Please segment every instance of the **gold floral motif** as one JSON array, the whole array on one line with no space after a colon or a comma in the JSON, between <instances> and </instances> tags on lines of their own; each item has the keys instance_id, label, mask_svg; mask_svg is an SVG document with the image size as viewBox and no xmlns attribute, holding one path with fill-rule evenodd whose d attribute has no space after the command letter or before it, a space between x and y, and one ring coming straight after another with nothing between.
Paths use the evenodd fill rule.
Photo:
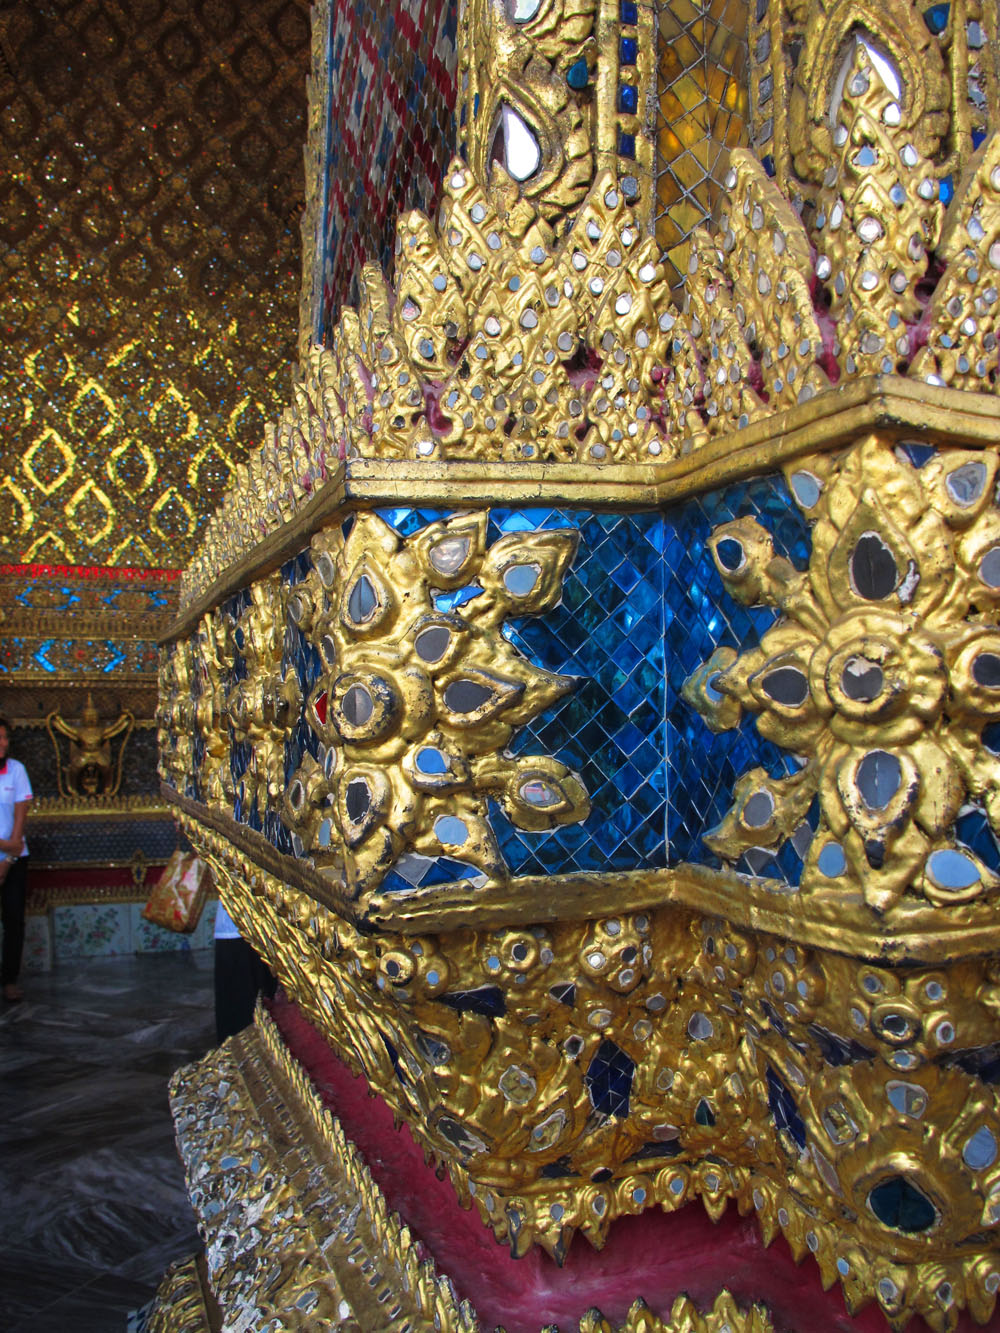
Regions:
<instances>
[{"instance_id":1,"label":"gold floral motif","mask_svg":"<svg viewBox=\"0 0 1000 1333\"><path fill-rule=\"evenodd\" d=\"M325 665L306 707L305 720L320 739L318 760L307 754L284 795L283 819L297 836L299 849L336 880L345 879L351 897L374 890L390 866L406 876L427 857L447 856L478 872L477 883L495 878L506 870L489 821L487 800L494 798L517 827L538 830L585 819L591 807L580 781L561 764L545 756L508 757L504 751L513 733L572 687L572 681L532 666L500 632L505 617L543 613L560 600L563 576L577 547L573 529L510 534L486 547L487 513L433 522L405 542L376 514L358 514L346 541L335 528L313 538L313 572L291 593L290 616L316 647ZM448 589L471 595L451 610L436 609Z\"/></svg>"},{"instance_id":2,"label":"gold floral motif","mask_svg":"<svg viewBox=\"0 0 1000 1333\"><path fill-rule=\"evenodd\" d=\"M172 643L161 656L159 683L159 698L156 715L159 762L159 773L162 779L181 791L186 790L193 763L194 747L194 710L192 698L192 684L194 665L191 645L187 640Z\"/></svg>"},{"instance_id":3,"label":"gold floral motif","mask_svg":"<svg viewBox=\"0 0 1000 1333\"><path fill-rule=\"evenodd\" d=\"M1000 641L993 622L1000 584L1000 520L993 502L997 457L994 451L942 450L919 469L887 439L872 436L838 461L823 459L796 468L789 479L796 502L814 520L810 569L802 574L773 552L770 536L755 520L740 519L714 530L710 541L716 564L729 592L743 602L773 604L784 613L755 650L738 655L724 648L688 682L687 694L716 730L734 726L742 709L756 715L760 734L801 758L791 776L775 779L756 769L739 779L735 805L705 843L726 860L736 861L747 849L778 846L800 831L814 797L819 798L819 824L803 870L803 888L855 890L879 913L890 910L908 889L945 908L994 892L1000 881L970 850L956 845L952 827L966 801L980 805L994 829L1000 829L1000 761L983 743L983 728L1000 718L992 665L1000 666Z\"/></svg>"},{"instance_id":4,"label":"gold floral motif","mask_svg":"<svg viewBox=\"0 0 1000 1333\"><path fill-rule=\"evenodd\" d=\"M231 739L227 723L226 677L232 660L234 644L231 625L226 618L207 614L202 617L195 656L200 688L194 707L194 719L198 734L204 739L204 752L200 772L201 790L205 803L214 808L223 808L232 802L235 791L229 759Z\"/></svg>"},{"instance_id":5,"label":"gold floral motif","mask_svg":"<svg viewBox=\"0 0 1000 1333\"><path fill-rule=\"evenodd\" d=\"M235 741L249 744L249 760L241 781L241 797L245 810L257 803L259 810L279 807L285 789L284 750L285 735L300 712L302 700L298 679L293 670L282 671L286 591L277 573L252 585L249 604L232 629L233 641L245 659L246 673L226 696L226 708Z\"/></svg>"}]
</instances>

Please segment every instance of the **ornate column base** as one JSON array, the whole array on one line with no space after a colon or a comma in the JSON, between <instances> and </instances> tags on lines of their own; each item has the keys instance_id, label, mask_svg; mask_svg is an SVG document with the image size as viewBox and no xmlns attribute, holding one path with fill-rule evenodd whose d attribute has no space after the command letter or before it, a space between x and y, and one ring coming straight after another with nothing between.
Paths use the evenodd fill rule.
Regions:
<instances>
[{"instance_id":1,"label":"ornate column base","mask_svg":"<svg viewBox=\"0 0 1000 1333\"><path fill-rule=\"evenodd\" d=\"M366 1333L410 1333L431 1328L447 1333L477 1333L483 1328L470 1302L458 1298L451 1281L427 1257L422 1243L390 1208L361 1156L285 1044L275 1022L260 1008L254 1025L173 1077L171 1101L190 1194L206 1246L205 1261L186 1260L167 1273L143 1333L195 1333L220 1327L242 1333L273 1327L315 1329L332 1327ZM581 1333L751 1333L770 1333L772 1325L763 1306L742 1311L725 1291L705 1314L680 1295L665 1316L656 1316L637 1298L624 1322L610 1322L594 1309L580 1320Z\"/></svg>"}]
</instances>

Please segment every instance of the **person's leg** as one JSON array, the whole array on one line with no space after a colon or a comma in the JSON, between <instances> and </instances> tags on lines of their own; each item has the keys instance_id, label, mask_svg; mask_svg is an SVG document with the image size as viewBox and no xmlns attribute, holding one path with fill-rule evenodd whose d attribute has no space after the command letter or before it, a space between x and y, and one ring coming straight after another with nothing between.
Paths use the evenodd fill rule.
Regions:
<instances>
[{"instance_id":1,"label":"person's leg","mask_svg":"<svg viewBox=\"0 0 1000 1333\"><path fill-rule=\"evenodd\" d=\"M249 944L241 938L215 940L215 1003L217 1038L220 1043L252 1022L259 985L257 971L258 957Z\"/></svg>"},{"instance_id":2,"label":"person's leg","mask_svg":"<svg viewBox=\"0 0 1000 1333\"><path fill-rule=\"evenodd\" d=\"M271 1000L275 994L277 983L276 979L267 964L256 951L253 951L254 957L254 979L256 992Z\"/></svg>"},{"instance_id":3,"label":"person's leg","mask_svg":"<svg viewBox=\"0 0 1000 1333\"><path fill-rule=\"evenodd\" d=\"M27 858L19 858L11 867L0 890L0 900L3 934L2 957L0 961L0 985L4 987L5 998L16 998L17 983L20 972L25 932L25 912L27 877Z\"/></svg>"}]
</instances>

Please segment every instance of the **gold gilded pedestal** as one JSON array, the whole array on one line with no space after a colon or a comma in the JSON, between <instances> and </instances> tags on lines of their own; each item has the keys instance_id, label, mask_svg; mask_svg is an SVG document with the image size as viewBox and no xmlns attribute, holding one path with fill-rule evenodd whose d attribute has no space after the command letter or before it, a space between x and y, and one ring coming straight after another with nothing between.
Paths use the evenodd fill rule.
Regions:
<instances>
[{"instance_id":1,"label":"gold gilded pedestal","mask_svg":"<svg viewBox=\"0 0 1000 1333\"><path fill-rule=\"evenodd\" d=\"M891 0L870 13L850 1L757 4L746 32L747 147L733 146L745 103L714 76L673 83L713 107L696 160L712 225L689 233L682 297L656 234L654 165L669 139L651 109L665 104L649 9L513 1L462 12L466 157L453 160L437 217L401 217L393 277L367 266L358 308L343 311L327 345L306 350L292 402L207 528L162 655L160 721L162 791L214 873L227 908L340 1058L377 1092L515 1258L539 1244L560 1264L579 1230L599 1249L620 1219L699 1200L715 1221L732 1201L839 1289L852 1314L875 1301L894 1330L918 1313L937 1331L992 1318L1000 1279L1000 1107L996 1089L1000 785L1000 512L997 507L1000 154L995 6L953 5L946 14ZM185 1159L210 1239L209 1272L226 1311L266 1297L265 1254L295 1254L270 1268L298 1302L345 1302L350 1319L464 1326L442 1275L412 1269L402 1225L385 1219L371 1182L260 1018L257 1029L179 1080L176 1096ZM502 851L500 824L529 837L583 830L607 788L560 758L561 734L537 725L586 682L530 661L516 624L549 626L587 572L586 519L595 545L622 514L682 548L657 594L663 619L644 688L654 696L687 647L668 631L697 571L704 615L726 623L678 685L672 746L688 728L705 756L714 732L767 757L725 777L728 806L683 855L664 838L631 861L516 873ZM740 82L743 53L722 7L671 40ZM629 1328L764 1327L760 1310L738 1315L724 1297L713 1313L632 1311ZM638 615L589 612L614 652ZM267 1236L259 1231L261 1171L277 1192ZM228 1208L235 1266L211 1236ZM668 742L646 765L677 782ZM299 1181L320 1191L306 1224L298 1211ZM422 881L415 867L451 860L451 877ZM346 1243L371 1282L361 1307ZM354 1192L349 1235L337 1230L347 1188ZM748 487L765 479L768 497L753 511Z\"/></svg>"}]
</instances>

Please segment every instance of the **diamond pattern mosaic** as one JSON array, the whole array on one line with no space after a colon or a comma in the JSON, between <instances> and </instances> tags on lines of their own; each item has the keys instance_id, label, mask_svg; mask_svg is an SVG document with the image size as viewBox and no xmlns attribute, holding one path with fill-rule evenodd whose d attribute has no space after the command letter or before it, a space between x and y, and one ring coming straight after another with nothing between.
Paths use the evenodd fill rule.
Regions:
<instances>
[{"instance_id":1,"label":"diamond pattern mosaic","mask_svg":"<svg viewBox=\"0 0 1000 1333\"><path fill-rule=\"evenodd\" d=\"M397 215L415 207L432 214L445 168L453 152L456 64L457 0L390 0L382 5L370 0L335 0L331 7L329 125L335 127L328 143L321 336L331 330L344 303L357 304L361 265L374 261L390 272Z\"/></svg>"},{"instance_id":2,"label":"diamond pattern mosaic","mask_svg":"<svg viewBox=\"0 0 1000 1333\"><path fill-rule=\"evenodd\" d=\"M513 736L512 753L550 755L582 778L592 805L586 820L539 833L517 828L494 802L490 808L491 821L506 863L515 876L622 871L688 862L714 863L701 838L726 812L737 777L758 765L777 777L797 761L759 736L750 719L738 730L715 736L680 694L685 679L722 644L743 650L756 645L777 614L770 608L744 608L727 595L706 544L714 527L738 517L753 516L771 532L776 551L804 569L809 559L809 529L781 478L771 477L736 484L659 513L602 514L564 509L492 509L489 517L488 544L510 533L566 528L579 531L579 548L564 579L561 603L545 615L510 619L502 632L534 665L574 679L575 687ZM451 858L407 854L382 881L384 892L476 876L478 871ZM256 798L248 807L240 787L251 754L246 744L233 744L230 759L236 790L234 817L261 832L279 850L294 855L292 840L277 811L260 811ZM805 830L778 854L752 851L739 869L797 882L808 841ZM321 673L321 661L302 633L289 621L286 626L281 669L295 671L305 698ZM384 521L407 538L447 514L443 510L396 508L377 511ZM318 740L303 719L285 740L285 781L290 782L306 751L318 758ZM476 583L435 597L438 610L459 608L482 591ZM310 555L306 551L282 567L282 580L291 587L310 573ZM238 626L228 688L247 674ZM235 622L249 603L241 592L222 608ZM965 837L978 847L984 834L971 813Z\"/></svg>"},{"instance_id":3,"label":"diamond pattern mosaic","mask_svg":"<svg viewBox=\"0 0 1000 1333\"><path fill-rule=\"evenodd\" d=\"M289 363L294 353L300 274L299 214L304 198L305 84L311 49L308 0L196 0L62 1L0 6L0 156L0 428L11 445L0 487L0 544L9 560L182 567L194 549L200 525L222 497L233 469L287 400Z\"/></svg>"},{"instance_id":4,"label":"diamond pattern mosaic","mask_svg":"<svg viewBox=\"0 0 1000 1333\"><path fill-rule=\"evenodd\" d=\"M729 148L746 142L748 110L746 82L747 56L747 6L743 0L709 0L703 5L691 0L655 0L657 89L655 191L654 216L657 240L670 256L680 276L686 271L687 246L681 244L692 230L710 220L725 171Z\"/></svg>"},{"instance_id":5,"label":"diamond pattern mosaic","mask_svg":"<svg viewBox=\"0 0 1000 1333\"><path fill-rule=\"evenodd\" d=\"M490 818L509 867L518 875L630 869L686 861L713 862L700 839L728 809L735 777L758 765L774 774L788 772L789 757L759 737L751 721L735 732L714 736L679 694L685 678L721 644L744 648L754 645L776 616L772 609L740 607L726 594L706 544L713 527L744 514L757 518L773 535L776 551L804 568L809 554L809 529L780 477L741 483L658 514L618 515L562 510L491 510L489 541L507 532L567 527L580 529L580 547L564 582L562 603L547 615L508 622L504 633L535 665L577 678L577 688L515 735L514 753L548 753L581 774L593 806L586 822L538 834L518 830L494 804ZM409 535L443 515L435 510L394 509L379 512L400 534ZM804 849L788 845L778 859L742 868L797 881ZM472 587L439 598L439 609L449 609L476 592ZM451 876L424 868L411 882L428 883Z\"/></svg>"}]
</instances>

